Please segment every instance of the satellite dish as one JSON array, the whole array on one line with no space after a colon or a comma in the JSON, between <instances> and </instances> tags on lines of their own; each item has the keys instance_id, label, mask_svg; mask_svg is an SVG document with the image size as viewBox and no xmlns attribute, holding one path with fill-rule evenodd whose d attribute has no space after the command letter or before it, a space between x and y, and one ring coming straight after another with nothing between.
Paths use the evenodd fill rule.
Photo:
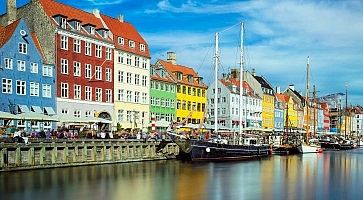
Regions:
<instances>
[{"instance_id":1,"label":"satellite dish","mask_svg":"<svg viewBox=\"0 0 363 200\"><path fill-rule=\"evenodd\" d=\"M26 31L24 30L20 30L20 34L23 36L27 35L26 34Z\"/></svg>"}]
</instances>

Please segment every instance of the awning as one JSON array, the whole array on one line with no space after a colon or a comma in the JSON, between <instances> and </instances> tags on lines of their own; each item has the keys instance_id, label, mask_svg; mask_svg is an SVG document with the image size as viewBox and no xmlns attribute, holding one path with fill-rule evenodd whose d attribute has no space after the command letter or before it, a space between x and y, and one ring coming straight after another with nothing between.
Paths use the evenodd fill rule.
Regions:
<instances>
[{"instance_id":1,"label":"awning","mask_svg":"<svg viewBox=\"0 0 363 200\"><path fill-rule=\"evenodd\" d=\"M0 119L18 119L18 117L15 117L17 116L7 112L4 112L0 111Z\"/></svg>"},{"instance_id":2,"label":"awning","mask_svg":"<svg viewBox=\"0 0 363 200\"><path fill-rule=\"evenodd\" d=\"M38 121L58 121L57 119L53 118L53 117L38 113L32 112L27 112L29 113L24 113L18 114L15 116L19 119L25 120Z\"/></svg>"},{"instance_id":3,"label":"awning","mask_svg":"<svg viewBox=\"0 0 363 200\"><path fill-rule=\"evenodd\" d=\"M21 113L23 113L30 112L29 107L28 109L27 105L17 105Z\"/></svg>"},{"instance_id":4,"label":"awning","mask_svg":"<svg viewBox=\"0 0 363 200\"><path fill-rule=\"evenodd\" d=\"M47 115L56 115L56 114L52 107L44 107L44 110Z\"/></svg>"},{"instance_id":5,"label":"awning","mask_svg":"<svg viewBox=\"0 0 363 200\"><path fill-rule=\"evenodd\" d=\"M33 112L41 114L43 114L43 113L42 109L38 106L31 106Z\"/></svg>"}]
</instances>

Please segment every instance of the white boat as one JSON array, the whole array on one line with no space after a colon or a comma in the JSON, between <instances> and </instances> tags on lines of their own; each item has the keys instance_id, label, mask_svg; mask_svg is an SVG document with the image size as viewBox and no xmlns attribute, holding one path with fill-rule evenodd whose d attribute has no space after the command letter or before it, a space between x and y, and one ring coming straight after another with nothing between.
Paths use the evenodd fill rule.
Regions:
<instances>
[{"instance_id":1,"label":"white boat","mask_svg":"<svg viewBox=\"0 0 363 200\"><path fill-rule=\"evenodd\" d=\"M302 144L302 152L303 154L310 153L321 153L323 152L322 148L318 145L308 144L310 145L306 144Z\"/></svg>"}]
</instances>

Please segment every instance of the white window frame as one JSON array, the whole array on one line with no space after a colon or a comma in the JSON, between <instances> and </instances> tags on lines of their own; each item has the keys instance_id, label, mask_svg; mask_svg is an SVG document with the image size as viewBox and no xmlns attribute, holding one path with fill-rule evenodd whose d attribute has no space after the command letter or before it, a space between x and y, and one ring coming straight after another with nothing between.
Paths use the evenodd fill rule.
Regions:
<instances>
[{"instance_id":1,"label":"white window frame","mask_svg":"<svg viewBox=\"0 0 363 200\"><path fill-rule=\"evenodd\" d=\"M68 36L62 35L61 36L61 49L66 50L68 50Z\"/></svg>"},{"instance_id":2,"label":"white window frame","mask_svg":"<svg viewBox=\"0 0 363 200\"><path fill-rule=\"evenodd\" d=\"M92 101L92 87L88 86L85 86L85 100L88 101Z\"/></svg>"},{"instance_id":3,"label":"white window frame","mask_svg":"<svg viewBox=\"0 0 363 200\"><path fill-rule=\"evenodd\" d=\"M124 89L118 89L118 93L117 97L118 101L124 101Z\"/></svg>"},{"instance_id":4,"label":"white window frame","mask_svg":"<svg viewBox=\"0 0 363 200\"><path fill-rule=\"evenodd\" d=\"M147 76L142 76L142 86L146 87L147 85Z\"/></svg>"},{"instance_id":5,"label":"white window frame","mask_svg":"<svg viewBox=\"0 0 363 200\"><path fill-rule=\"evenodd\" d=\"M135 85L140 85L140 75L139 74L135 74L134 77L134 81Z\"/></svg>"},{"instance_id":6,"label":"white window frame","mask_svg":"<svg viewBox=\"0 0 363 200\"><path fill-rule=\"evenodd\" d=\"M112 103L112 90L110 89L106 89L106 102L110 103L111 101Z\"/></svg>"},{"instance_id":7,"label":"white window frame","mask_svg":"<svg viewBox=\"0 0 363 200\"><path fill-rule=\"evenodd\" d=\"M119 52L118 57L118 63L124 63L124 56L125 54L121 52Z\"/></svg>"},{"instance_id":8,"label":"white window frame","mask_svg":"<svg viewBox=\"0 0 363 200\"><path fill-rule=\"evenodd\" d=\"M95 69L95 79L98 80L102 80L102 67L100 66L96 66Z\"/></svg>"},{"instance_id":9,"label":"white window frame","mask_svg":"<svg viewBox=\"0 0 363 200\"><path fill-rule=\"evenodd\" d=\"M4 58L4 68L7 69L13 69L13 59L11 58Z\"/></svg>"},{"instance_id":10,"label":"white window frame","mask_svg":"<svg viewBox=\"0 0 363 200\"><path fill-rule=\"evenodd\" d=\"M34 82L30 82L30 96L39 96L39 83Z\"/></svg>"},{"instance_id":11,"label":"white window frame","mask_svg":"<svg viewBox=\"0 0 363 200\"><path fill-rule=\"evenodd\" d=\"M26 43L20 42L18 44L18 52L21 54L27 54L28 50L27 52L28 48L27 49L28 45Z\"/></svg>"},{"instance_id":12,"label":"white window frame","mask_svg":"<svg viewBox=\"0 0 363 200\"><path fill-rule=\"evenodd\" d=\"M145 44L140 44L140 51L145 52Z\"/></svg>"},{"instance_id":13,"label":"white window frame","mask_svg":"<svg viewBox=\"0 0 363 200\"><path fill-rule=\"evenodd\" d=\"M123 122L123 114L124 110L123 109L119 109L118 111L118 115L117 118L118 122Z\"/></svg>"},{"instance_id":14,"label":"white window frame","mask_svg":"<svg viewBox=\"0 0 363 200\"><path fill-rule=\"evenodd\" d=\"M134 93L134 101L135 103L139 103L140 101L140 92L136 91Z\"/></svg>"},{"instance_id":15,"label":"white window frame","mask_svg":"<svg viewBox=\"0 0 363 200\"><path fill-rule=\"evenodd\" d=\"M95 101L102 102L102 88L96 88L96 92L95 95L96 93L95 97Z\"/></svg>"},{"instance_id":16,"label":"white window frame","mask_svg":"<svg viewBox=\"0 0 363 200\"><path fill-rule=\"evenodd\" d=\"M77 39L73 39L73 51L76 53L81 53L81 40Z\"/></svg>"},{"instance_id":17,"label":"white window frame","mask_svg":"<svg viewBox=\"0 0 363 200\"><path fill-rule=\"evenodd\" d=\"M118 81L119 83L123 83L124 81L124 72L119 70L118 73Z\"/></svg>"},{"instance_id":18,"label":"white window frame","mask_svg":"<svg viewBox=\"0 0 363 200\"><path fill-rule=\"evenodd\" d=\"M12 94L12 79L2 78L2 93L8 94Z\"/></svg>"},{"instance_id":19,"label":"white window frame","mask_svg":"<svg viewBox=\"0 0 363 200\"><path fill-rule=\"evenodd\" d=\"M81 98L82 91L81 90L81 85L79 85L75 84L74 87L74 99L76 99L80 100Z\"/></svg>"},{"instance_id":20,"label":"white window frame","mask_svg":"<svg viewBox=\"0 0 363 200\"><path fill-rule=\"evenodd\" d=\"M74 61L73 64L73 70L74 68L73 74L74 76L79 77L81 76L81 63L76 61Z\"/></svg>"},{"instance_id":21,"label":"white window frame","mask_svg":"<svg viewBox=\"0 0 363 200\"><path fill-rule=\"evenodd\" d=\"M17 63L17 67L18 71L24 71L25 73L26 69L26 62L22 60L18 60Z\"/></svg>"},{"instance_id":22,"label":"white window frame","mask_svg":"<svg viewBox=\"0 0 363 200\"><path fill-rule=\"evenodd\" d=\"M106 48L106 60L112 60L112 49L110 48Z\"/></svg>"},{"instance_id":23,"label":"white window frame","mask_svg":"<svg viewBox=\"0 0 363 200\"><path fill-rule=\"evenodd\" d=\"M131 84L132 82L132 73L128 72L127 71L126 78L126 82L127 84Z\"/></svg>"},{"instance_id":24,"label":"white window frame","mask_svg":"<svg viewBox=\"0 0 363 200\"><path fill-rule=\"evenodd\" d=\"M124 45L124 38L122 37L118 37L118 42L120 45Z\"/></svg>"},{"instance_id":25,"label":"white window frame","mask_svg":"<svg viewBox=\"0 0 363 200\"><path fill-rule=\"evenodd\" d=\"M129 47L133 49L135 48L135 41L131 40L129 40Z\"/></svg>"},{"instance_id":26,"label":"white window frame","mask_svg":"<svg viewBox=\"0 0 363 200\"><path fill-rule=\"evenodd\" d=\"M60 19L60 24L61 28L66 29L67 27L67 19L62 17Z\"/></svg>"},{"instance_id":27,"label":"white window frame","mask_svg":"<svg viewBox=\"0 0 363 200\"><path fill-rule=\"evenodd\" d=\"M68 83L63 83L62 81L61 86L61 98L69 98L69 88Z\"/></svg>"},{"instance_id":28,"label":"white window frame","mask_svg":"<svg viewBox=\"0 0 363 200\"><path fill-rule=\"evenodd\" d=\"M52 66L44 65L42 67L42 75L48 77L53 77L53 70Z\"/></svg>"},{"instance_id":29,"label":"white window frame","mask_svg":"<svg viewBox=\"0 0 363 200\"><path fill-rule=\"evenodd\" d=\"M68 74L68 60L66 59L61 58L61 74Z\"/></svg>"},{"instance_id":30,"label":"white window frame","mask_svg":"<svg viewBox=\"0 0 363 200\"><path fill-rule=\"evenodd\" d=\"M85 64L85 78L91 78L92 76L92 65L90 64Z\"/></svg>"},{"instance_id":31,"label":"white window frame","mask_svg":"<svg viewBox=\"0 0 363 200\"><path fill-rule=\"evenodd\" d=\"M18 80L16 82L16 94L19 95L23 96L26 95L26 81Z\"/></svg>"},{"instance_id":32,"label":"white window frame","mask_svg":"<svg viewBox=\"0 0 363 200\"><path fill-rule=\"evenodd\" d=\"M100 45L95 45L95 56L98 58L102 58L102 46Z\"/></svg>"},{"instance_id":33,"label":"white window frame","mask_svg":"<svg viewBox=\"0 0 363 200\"><path fill-rule=\"evenodd\" d=\"M85 55L92 56L92 43L88 42L85 42Z\"/></svg>"},{"instance_id":34,"label":"white window frame","mask_svg":"<svg viewBox=\"0 0 363 200\"><path fill-rule=\"evenodd\" d=\"M131 65L132 63L132 55L131 54L127 54L126 56L127 58L126 59L126 63L127 65Z\"/></svg>"},{"instance_id":35,"label":"white window frame","mask_svg":"<svg viewBox=\"0 0 363 200\"><path fill-rule=\"evenodd\" d=\"M105 81L112 82L112 73L111 68L106 68L105 75Z\"/></svg>"},{"instance_id":36,"label":"white window frame","mask_svg":"<svg viewBox=\"0 0 363 200\"><path fill-rule=\"evenodd\" d=\"M51 98L51 85L49 84L42 84L42 96L47 98Z\"/></svg>"}]
</instances>

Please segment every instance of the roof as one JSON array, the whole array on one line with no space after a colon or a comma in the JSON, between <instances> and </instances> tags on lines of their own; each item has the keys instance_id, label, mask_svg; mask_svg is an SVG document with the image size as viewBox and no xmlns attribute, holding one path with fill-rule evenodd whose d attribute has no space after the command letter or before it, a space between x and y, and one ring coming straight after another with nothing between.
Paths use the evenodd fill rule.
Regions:
<instances>
[{"instance_id":1,"label":"roof","mask_svg":"<svg viewBox=\"0 0 363 200\"><path fill-rule=\"evenodd\" d=\"M227 79L222 79L220 80L222 84L226 86L232 93L233 91L232 85L237 87L237 92L235 93L239 93L240 84L240 80L236 78L229 78ZM251 86L245 81L243 81L243 88L246 89L248 95L254 97L259 97L258 94L255 94Z\"/></svg>"},{"instance_id":2,"label":"roof","mask_svg":"<svg viewBox=\"0 0 363 200\"><path fill-rule=\"evenodd\" d=\"M33 41L35 45L38 50L38 51L41 56L43 60L43 63L46 63L46 59L44 55L43 51L41 47L38 39L35 33L33 31L31 34Z\"/></svg>"},{"instance_id":3,"label":"roof","mask_svg":"<svg viewBox=\"0 0 363 200\"><path fill-rule=\"evenodd\" d=\"M20 19L17 20L10 24L4 27L0 26L0 47L1 47L5 44L6 44L9 39L10 39L18 25L20 21Z\"/></svg>"},{"instance_id":4,"label":"roof","mask_svg":"<svg viewBox=\"0 0 363 200\"><path fill-rule=\"evenodd\" d=\"M115 45L117 49L119 49L148 57L150 57L149 49L147 43L132 24L128 22L121 21L117 19L104 15L101 14L101 16L104 21L113 34L113 40ZM129 39L136 42L135 48L130 48L128 44ZM118 37L123 37L124 39L124 45L119 44L118 41ZM140 44L144 44L145 46L145 51L141 51L139 45Z\"/></svg>"},{"instance_id":5,"label":"roof","mask_svg":"<svg viewBox=\"0 0 363 200\"><path fill-rule=\"evenodd\" d=\"M91 24L95 25L96 29L100 28L104 28L103 27L101 20L99 19L92 13L87 12L68 5L52 0L39 0L45 11L45 12L50 18L56 15L58 15L67 16L68 20L72 19L76 19L84 24Z\"/></svg>"},{"instance_id":6,"label":"roof","mask_svg":"<svg viewBox=\"0 0 363 200\"><path fill-rule=\"evenodd\" d=\"M282 102L284 103L288 103L289 102L289 98L291 98L287 95L286 95L279 93L280 94L276 94L277 99Z\"/></svg>"},{"instance_id":7,"label":"roof","mask_svg":"<svg viewBox=\"0 0 363 200\"><path fill-rule=\"evenodd\" d=\"M199 83L194 79L192 83L188 82L187 78L185 75L190 75L194 77L199 77L199 75L195 72L193 68L192 68L177 64L173 64L170 62L169 62L162 60L158 60L157 63L161 64L169 73L175 81L176 79L178 83L181 83L187 85L191 85L191 86L207 88L207 87L205 84L201 82ZM183 75L183 76L182 80L178 80L174 73L176 72L181 72Z\"/></svg>"},{"instance_id":8,"label":"roof","mask_svg":"<svg viewBox=\"0 0 363 200\"><path fill-rule=\"evenodd\" d=\"M267 81L264 77L260 76L255 76L254 74L254 78L261 84L261 88L262 87L273 90L272 86Z\"/></svg>"}]
</instances>

